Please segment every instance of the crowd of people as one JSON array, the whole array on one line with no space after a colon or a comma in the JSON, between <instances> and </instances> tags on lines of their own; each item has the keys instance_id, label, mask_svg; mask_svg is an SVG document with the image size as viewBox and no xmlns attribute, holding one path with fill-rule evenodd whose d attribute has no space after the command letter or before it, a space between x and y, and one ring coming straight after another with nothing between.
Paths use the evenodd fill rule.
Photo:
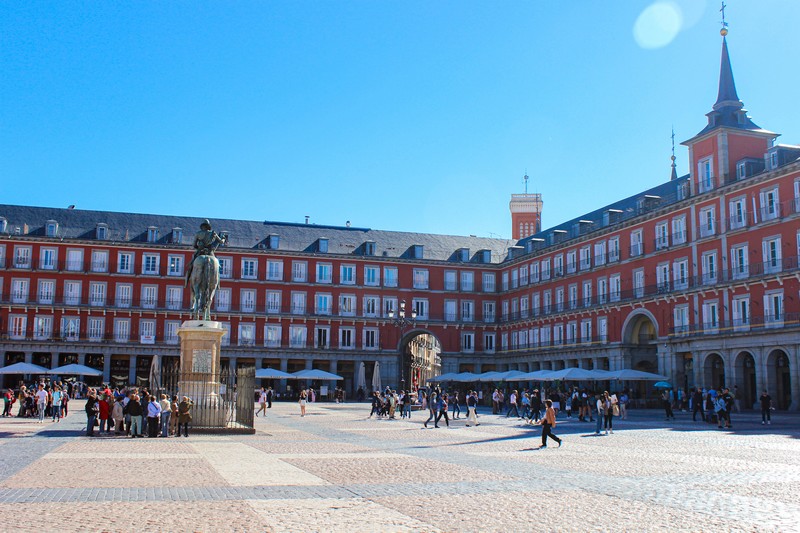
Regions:
<instances>
[{"instance_id":1,"label":"crowd of people","mask_svg":"<svg viewBox=\"0 0 800 533\"><path fill-rule=\"evenodd\" d=\"M3 395L4 406L3 417L35 418L40 423L44 423L45 418L51 418L53 422L60 422L61 418L67 415L69 410L69 402L73 394L79 394L78 389L72 383L54 382L41 382L30 386L22 385L16 393L13 389L7 389ZM17 415L14 414L13 410L17 408Z\"/></svg>"}]
</instances>

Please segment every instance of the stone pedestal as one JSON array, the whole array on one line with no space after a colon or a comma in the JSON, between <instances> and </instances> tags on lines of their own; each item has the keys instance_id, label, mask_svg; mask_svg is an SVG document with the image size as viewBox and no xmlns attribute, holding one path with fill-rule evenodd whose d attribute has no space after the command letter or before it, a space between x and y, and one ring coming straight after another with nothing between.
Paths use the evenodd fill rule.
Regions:
<instances>
[{"instance_id":1,"label":"stone pedestal","mask_svg":"<svg viewBox=\"0 0 800 533\"><path fill-rule=\"evenodd\" d=\"M221 339L226 333L220 322L191 320L183 323L177 332L181 343L179 395L189 397L194 404L192 411L192 424L201 427L224 427L226 422L220 411L221 402L219 396L220 353Z\"/></svg>"}]
</instances>

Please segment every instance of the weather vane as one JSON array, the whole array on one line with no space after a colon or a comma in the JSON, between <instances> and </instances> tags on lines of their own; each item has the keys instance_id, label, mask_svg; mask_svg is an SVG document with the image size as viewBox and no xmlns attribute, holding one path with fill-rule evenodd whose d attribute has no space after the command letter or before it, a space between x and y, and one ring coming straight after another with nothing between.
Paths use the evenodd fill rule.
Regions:
<instances>
[{"instance_id":1,"label":"weather vane","mask_svg":"<svg viewBox=\"0 0 800 533\"><path fill-rule=\"evenodd\" d=\"M720 32L720 33L723 37L727 35L728 31L727 29L728 25L728 24L725 19L725 11L726 5L723 0L721 3L721 7L720 11L722 15L721 25L722 25Z\"/></svg>"}]
</instances>

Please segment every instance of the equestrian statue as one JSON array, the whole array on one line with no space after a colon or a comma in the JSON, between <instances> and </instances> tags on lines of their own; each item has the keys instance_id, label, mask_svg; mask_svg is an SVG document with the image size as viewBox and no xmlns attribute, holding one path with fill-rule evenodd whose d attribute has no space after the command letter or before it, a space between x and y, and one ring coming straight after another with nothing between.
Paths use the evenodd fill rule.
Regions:
<instances>
[{"instance_id":1,"label":"equestrian statue","mask_svg":"<svg viewBox=\"0 0 800 533\"><path fill-rule=\"evenodd\" d=\"M219 262L213 252L222 244L227 243L227 235L221 236L212 230L210 222L206 219L200 224L200 230L196 233L193 244L195 251L194 256L188 266L185 285L189 285L191 291L190 312L193 318L197 320L210 320L210 312L215 292L219 285Z\"/></svg>"}]
</instances>

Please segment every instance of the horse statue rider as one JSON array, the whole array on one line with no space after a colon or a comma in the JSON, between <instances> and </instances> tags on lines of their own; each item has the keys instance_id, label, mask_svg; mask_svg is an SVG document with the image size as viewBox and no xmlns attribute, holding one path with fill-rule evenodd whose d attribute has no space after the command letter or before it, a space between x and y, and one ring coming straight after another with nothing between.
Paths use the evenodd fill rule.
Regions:
<instances>
[{"instance_id":1,"label":"horse statue rider","mask_svg":"<svg viewBox=\"0 0 800 533\"><path fill-rule=\"evenodd\" d=\"M219 263L213 252L219 247L219 245L227 243L227 236L221 236L212 230L210 222L206 219L200 224L200 230L196 233L193 244L195 251L194 256L188 266L185 285L189 285L191 292L191 299L190 312L195 320L210 320L210 311L215 292L219 284Z\"/></svg>"}]
</instances>

